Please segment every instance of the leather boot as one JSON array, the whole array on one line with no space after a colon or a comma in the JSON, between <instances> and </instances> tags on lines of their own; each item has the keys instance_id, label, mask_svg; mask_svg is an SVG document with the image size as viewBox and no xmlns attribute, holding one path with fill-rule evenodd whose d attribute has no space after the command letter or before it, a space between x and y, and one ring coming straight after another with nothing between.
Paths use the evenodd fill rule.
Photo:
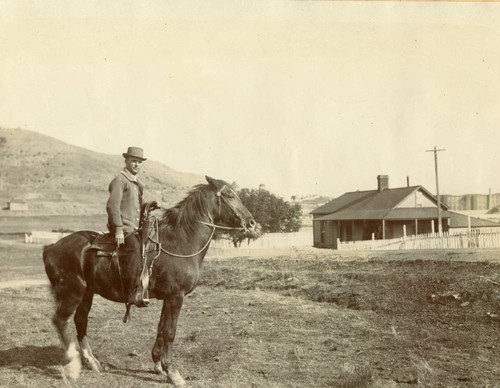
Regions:
<instances>
[{"instance_id":1,"label":"leather boot","mask_svg":"<svg viewBox=\"0 0 500 388\"><path fill-rule=\"evenodd\" d=\"M143 281L142 276L140 280L139 277L142 269L141 266L141 247L136 235L130 235L125 238L125 243L118 249L118 258L120 269L120 273L124 294L127 295L127 303L134 304L138 307L146 307L149 303L147 288L148 284Z\"/></svg>"}]
</instances>

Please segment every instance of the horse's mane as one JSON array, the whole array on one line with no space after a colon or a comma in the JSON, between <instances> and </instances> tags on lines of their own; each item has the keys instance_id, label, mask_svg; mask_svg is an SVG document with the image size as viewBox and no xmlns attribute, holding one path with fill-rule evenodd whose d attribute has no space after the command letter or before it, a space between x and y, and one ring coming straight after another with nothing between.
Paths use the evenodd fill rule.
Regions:
<instances>
[{"instance_id":1,"label":"horse's mane","mask_svg":"<svg viewBox=\"0 0 500 388\"><path fill-rule=\"evenodd\" d=\"M209 208L209 204L207 199L207 195L209 191L209 185L203 184L199 184L189 191L188 195L173 207L164 210L159 222L160 226L169 226L175 229L180 229L187 233L194 232L196 226L197 226L200 219L210 214Z\"/></svg>"}]
</instances>

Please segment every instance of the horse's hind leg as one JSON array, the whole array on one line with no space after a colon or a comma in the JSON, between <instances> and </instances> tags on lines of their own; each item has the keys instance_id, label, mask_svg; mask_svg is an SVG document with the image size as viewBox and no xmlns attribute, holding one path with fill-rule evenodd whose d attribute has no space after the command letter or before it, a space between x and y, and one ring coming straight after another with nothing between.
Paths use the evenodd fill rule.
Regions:
<instances>
[{"instance_id":1,"label":"horse's hind leg","mask_svg":"<svg viewBox=\"0 0 500 388\"><path fill-rule=\"evenodd\" d=\"M66 376L72 379L78 379L81 369L81 361L79 352L77 351L75 343L72 339L68 331L68 322L71 316L75 311L78 305L80 304L84 290L84 286L69 289L60 285L56 285L53 289L54 295L58 306L53 317L53 321L65 350L66 362L64 368Z\"/></svg>"},{"instance_id":2,"label":"horse's hind leg","mask_svg":"<svg viewBox=\"0 0 500 388\"><path fill-rule=\"evenodd\" d=\"M158 325L157 335L156 339L155 344L152 350L152 356L154 364L154 369L156 373L162 375L167 376L167 374L163 369L160 360L164 345L163 336L164 327L166 318L166 314L162 313L160 317L160 321Z\"/></svg>"},{"instance_id":3,"label":"horse's hind leg","mask_svg":"<svg viewBox=\"0 0 500 388\"><path fill-rule=\"evenodd\" d=\"M99 361L94 356L90 347L87 335L88 314L89 314L92 304L94 294L87 289L80 304L79 305L74 316L74 320L77 332L77 338L79 342L82 358L85 365L95 372L102 372L103 369Z\"/></svg>"}]
</instances>

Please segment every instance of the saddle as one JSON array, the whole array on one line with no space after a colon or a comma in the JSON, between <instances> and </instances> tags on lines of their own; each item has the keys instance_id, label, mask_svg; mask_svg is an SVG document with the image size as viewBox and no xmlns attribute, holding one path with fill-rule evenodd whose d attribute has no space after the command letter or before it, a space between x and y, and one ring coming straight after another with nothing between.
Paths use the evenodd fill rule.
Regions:
<instances>
[{"instance_id":1,"label":"saddle","mask_svg":"<svg viewBox=\"0 0 500 388\"><path fill-rule=\"evenodd\" d=\"M116 251L117 247L115 237L112 233L99 233L92 243L90 249L96 250L96 256L112 256L115 251Z\"/></svg>"}]
</instances>

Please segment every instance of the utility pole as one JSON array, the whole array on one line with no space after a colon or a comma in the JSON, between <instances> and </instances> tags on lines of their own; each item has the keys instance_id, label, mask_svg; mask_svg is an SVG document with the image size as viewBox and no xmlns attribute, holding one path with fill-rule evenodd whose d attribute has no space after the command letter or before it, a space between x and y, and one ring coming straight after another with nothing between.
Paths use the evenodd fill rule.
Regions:
<instances>
[{"instance_id":1,"label":"utility pole","mask_svg":"<svg viewBox=\"0 0 500 388\"><path fill-rule=\"evenodd\" d=\"M434 152L435 166L436 187L437 197L437 206L438 224L438 228L439 234L442 234L442 221L440 205L441 206L440 200L439 187L438 173L437 154L438 151L445 151L445 149L438 149L435 145L434 149L430 150L426 150L426 152Z\"/></svg>"}]
</instances>

